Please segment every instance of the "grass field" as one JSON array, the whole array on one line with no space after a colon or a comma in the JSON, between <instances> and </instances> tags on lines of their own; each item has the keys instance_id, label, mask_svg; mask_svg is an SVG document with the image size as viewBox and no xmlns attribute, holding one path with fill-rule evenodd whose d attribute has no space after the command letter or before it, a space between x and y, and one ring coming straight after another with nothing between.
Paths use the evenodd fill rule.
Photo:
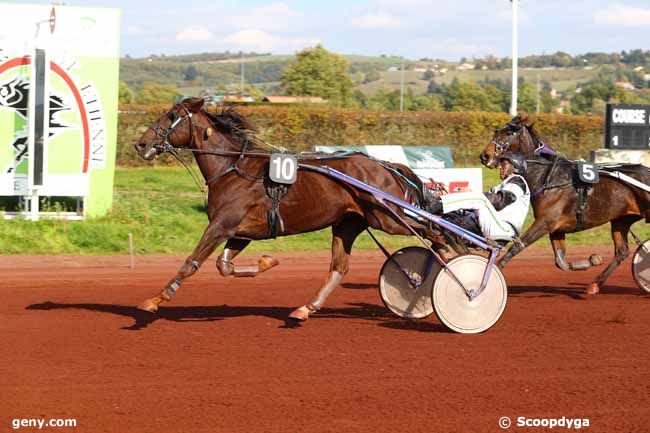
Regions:
<instances>
[{"instance_id":1,"label":"grass field","mask_svg":"<svg viewBox=\"0 0 650 433\"><path fill-rule=\"evenodd\" d=\"M22 220L0 221L0 254L128 254L128 235L132 232L136 254L163 253L189 253L194 247L207 223L200 192L183 168L118 168L116 172L113 209L109 216L78 222L54 221L31 222ZM245 252L258 254L262 252L327 250L330 246L330 229L312 233L252 243ZM583 244L610 244L609 225L568 236L568 245ZM378 237L391 249L416 243L413 238L390 236L377 232ZM484 170L484 184L489 187L498 183L497 170ZM376 247L368 235L364 233L355 244L356 248L367 249ZM643 239L650 237L650 226L640 222L635 225L635 230ZM549 246L549 241L545 238L536 245ZM527 225L532 221L532 215L529 215Z\"/></svg>"}]
</instances>

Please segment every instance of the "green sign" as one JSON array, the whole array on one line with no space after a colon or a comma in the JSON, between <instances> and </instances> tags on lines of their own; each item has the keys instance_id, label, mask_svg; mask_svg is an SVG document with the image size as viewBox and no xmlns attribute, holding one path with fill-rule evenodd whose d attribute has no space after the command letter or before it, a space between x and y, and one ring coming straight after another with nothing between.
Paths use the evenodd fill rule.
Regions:
<instances>
[{"instance_id":1,"label":"green sign","mask_svg":"<svg viewBox=\"0 0 650 433\"><path fill-rule=\"evenodd\" d=\"M119 10L42 5L28 5L0 3L0 16L9 17L0 28L0 195L43 196L66 196L83 198L85 216L99 216L107 213L112 204L112 197L116 142L119 63Z\"/></svg>"}]
</instances>

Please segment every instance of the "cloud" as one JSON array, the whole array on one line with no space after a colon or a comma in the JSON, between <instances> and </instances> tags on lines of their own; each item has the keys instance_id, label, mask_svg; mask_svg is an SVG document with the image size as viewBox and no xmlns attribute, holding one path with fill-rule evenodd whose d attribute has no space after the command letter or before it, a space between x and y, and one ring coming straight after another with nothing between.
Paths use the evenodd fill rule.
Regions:
<instances>
[{"instance_id":1,"label":"cloud","mask_svg":"<svg viewBox=\"0 0 650 433\"><path fill-rule=\"evenodd\" d=\"M646 26L650 25L650 9L646 9L626 6L621 4L614 4L605 9L597 10L594 14L594 23L601 25L615 25L627 27Z\"/></svg>"},{"instance_id":2,"label":"cloud","mask_svg":"<svg viewBox=\"0 0 650 433\"><path fill-rule=\"evenodd\" d=\"M203 27L190 27L179 31L176 35L176 40L181 42L196 41L207 41L213 39L214 35L209 31Z\"/></svg>"},{"instance_id":3,"label":"cloud","mask_svg":"<svg viewBox=\"0 0 650 433\"><path fill-rule=\"evenodd\" d=\"M287 37L275 35L259 29L249 29L236 32L226 37L223 42L242 50L249 51L281 53L292 53L299 50L317 45L320 41L315 38Z\"/></svg>"},{"instance_id":4,"label":"cloud","mask_svg":"<svg viewBox=\"0 0 650 433\"><path fill-rule=\"evenodd\" d=\"M352 19L351 22L354 27L370 29L389 29L401 27L401 21L393 16L381 12L374 14L366 14Z\"/></svg>"},{"instance_id":5,"label":"cloud","mask_svg":"<svg viewBox=\"0 0 650 433\"><path fill-rule=\"evenodd\" d=\"M286 3L276 2L270 4L254 8L249 13L229 17L228 21L236 27L242 29L259 29L269 31L287 31L301 26L303 21L301 14L291 9Z\"/></svg>"}]
</instances>

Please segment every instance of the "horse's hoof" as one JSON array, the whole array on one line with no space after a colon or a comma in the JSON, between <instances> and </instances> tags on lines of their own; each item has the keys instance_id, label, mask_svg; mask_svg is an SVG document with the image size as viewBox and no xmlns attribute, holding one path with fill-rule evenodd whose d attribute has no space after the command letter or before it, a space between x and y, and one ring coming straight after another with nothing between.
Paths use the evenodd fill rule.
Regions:
<instances>
[{"instance_id":1,"label":"horse's hoof","mask_svg":"<svg viewBox=\"0 0 650 433\"><path fill-rule=\"evenodd\" d=\"M158 304L152 299L148 299L143 302L137 306L137 309L148 312L153 313L157 312L158 308Z\"/></svg>"},{"instance_id":2,"label":"horse's hoof","mask_svg":"<svg viewBox=\"0 0 650 433\"><path fill-rule=\"evenodd\" d=\"M603 260L601 256L596 254L592 254L589 258L589 262L590 262L592 266L598 266L603 264Z\"/></svg>"},{"instance_id":3,"label":"horse's hoof","mask_svg":"<svg viewBox=\"0 0 650 433\"><path fill-rule=\"evenodd\" d=\"M270 256L264 255L259 260L258 264L259 268L259 272L263 272L268 270L278 265L279 263L280 262L276 259Z\"/></svg>"},{"instance_id":4,"label":"horse's hoof","mask_svg":"<svg viewBox=\"0 0 650 433\"><path fill-rule=\"evenodd\" d=\"M585 294L590 295L594 295L598 293L599 293L600 290L598 284L596 283L592 283L588 285L585 291Z\"/></svg>"},{"instance_id":5,"label":"horse's hoof","mask_svg":"<svg viewBox=\"0 0 650 433\"><path fill-rule=\"evenodd\" d=\"M289 319L290 319L303 322L307 320L311 311L307 306L303 306L298 308L291 312L290 316L289 314Z\"/></svg>"}]
</instances>

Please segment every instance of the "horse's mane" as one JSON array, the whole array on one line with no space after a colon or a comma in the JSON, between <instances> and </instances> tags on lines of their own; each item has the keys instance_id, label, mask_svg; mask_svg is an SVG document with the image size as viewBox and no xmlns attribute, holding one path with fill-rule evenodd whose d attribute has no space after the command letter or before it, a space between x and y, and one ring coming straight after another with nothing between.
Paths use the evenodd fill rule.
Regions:
<instances>
[{"instance_id":1,"label":"horse's mane","mask_svg":"<svg viewBox=\"0 0 650 433\"><path fill-rule=\"evenodd\" d=\"M534 127L534 123L529 123L531 124L525 124L523 125L528 131L532 138L535 145L541 141L538 134Z\"/></svg>"},{"instance_id":2,"label":"horse's mane","mask_svg":"<svg viewBox=\"0 0 650 433\"><path fill-rule=\"evenodd\" d=\"M242 114L233 107L228 107L217 113L210 112L206 110L202 110L216 128L222 133L230 135L243 149L248 150L256 148L261 150L258 145L261 141L257 135L257 128Z\"/></svg>"},{"instance_id":3,"label":"horse's mane","mask_svg":"<svg viewBox=\"0 0 650 433\"><path fill-rule=\"evenodd\" d=\"M528 131L530 135L533 140L533 144L537 145L541 140L537 132L534 127L535 122L530 120L526 115L516 115L511 121L507 123L507 127L513 131L517 131L522 128L524 128Z\"/></svg>"}]
</instances>

